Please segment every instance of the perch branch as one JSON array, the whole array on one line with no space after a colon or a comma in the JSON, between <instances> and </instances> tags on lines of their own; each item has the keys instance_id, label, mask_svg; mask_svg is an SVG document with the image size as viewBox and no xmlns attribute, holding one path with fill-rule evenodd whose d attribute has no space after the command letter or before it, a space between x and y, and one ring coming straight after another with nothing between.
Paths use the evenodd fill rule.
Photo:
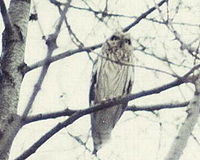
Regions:
<instances>
[{"instance_id":1,"label":"perch branch","mask_svg":"<svg viewBox=\"0 0 200 160\"><path fill-rule=\"evenodd\" d=\"M122 103L127 102L131 100L143 97L148 95L157 94L161 92L174 87L180 85L184 83L188 83L195 80L196 76L190 76L190 74L191 74L200 67L200 65L196 65L184 75L171 82L161 86L148 90L136 93L137 94L130 94L126 96L122 97L117 97L107 101L103 102L100 104L98 105L106 106L106 107L111 105L111 106ZM51 113L43 115L41 114L31 117L30 117L25 120L24 119L24 124L30 123L34 121L45 119L54 118L61 116L69 116L77 112L77 110L72 110L66 109L66 110L54 113L53 114ZM154 110L158 110L159 108L160 107L155 107ZM135 111L137 110L141 110L139 108L137 109L136 107ZM183 105L185 104L181 104L181 106ZM185 105L187 105L186 103ZM173 108L172 106L171 108Z\"/></svg>"},{"instance_id":2,"label":"perch branch","mask_svg":"<svg viewBox=\"0 0 200 160\"><path fill-rule=\"evenodd\" d=\"M194 67L188 72L183 76L175 80L170 83L164 85L160 87L155 88L151 90L144 91L137 94L130 94L124 97L120 97L114 98L110 100L105 101L100 104L97 104L92 107L82 110L80 110L71 115L68 119L60 123L59 123L49 131L37 141L28 149L21 155L15 160L21 160L25 159L31 155L32 154L36 152L36 150L50 138L62 129L70 125L78 119L93 112L95 112L101 110L105 108L111 107L117 104L125 103L129 101L134 99L139 98L145 95L150 95L155 93L159 93L167 89L174 87L183 83L184 83L188 82L187 78L189 78L188 76L195 70L199 68L200 66L200 65L198 65Z\"/></svg>"},{"instance_id":3,"label":"perch branch","mask_svg":"<svg viewBox=\"0 0 200 160\"><path fill-rule=\"evenodd\" d=\"M137 105L128 106L126 109L126 111L152 111L166 109L181 108L185 107L189 104L188 100L187 102L179 103L175 103L161 104L146 106L135 106ZM24 124L27 124L38 121L43 120L51 119L56 118L63 116L70 116L76 112L79 110L77 110L65 109L60 111L52 113L40 114L32 116L27 117L25 121L24 120Z\"/></svg>"}]
</instances>

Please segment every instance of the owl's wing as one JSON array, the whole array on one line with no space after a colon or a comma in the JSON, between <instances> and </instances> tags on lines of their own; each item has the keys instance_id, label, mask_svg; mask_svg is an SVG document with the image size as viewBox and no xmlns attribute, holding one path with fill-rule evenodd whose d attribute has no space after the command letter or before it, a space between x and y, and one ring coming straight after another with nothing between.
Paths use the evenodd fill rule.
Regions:
<instances>
[{"instance_id":1,"label":"owl's wing","mask_svg":"<svg viewBox=\"0 0 200 160\"><path fill-rule=\"evenodd\" d=\"M89 94L89 102L90 106L94 104L95 96L95 89L97 81L97 59L96 59L93 65L92 74L90 87Z\"/></svg>"},{"instance_id":2,"label":"owl's wing","mask_svg":"<svg viewBox=\"0 0 200 160\"><path fill-rule=\"evenodd\" d=\"M134 74L135 70L133 66L129 66L128 69L128 76L126 80L126 84L125 82L124 87L122 95L126 95L131 93L134 82ZM128 104L128 102L121 104L122 108L122 110L118 112L122 112L118 114L121 115L118 117L121 117L122 114L126 108ZM131 59L131 63L135 62L134 61L134 57L130 57L133 59ZM117 118L115 121L115 124L118 120Z\"/></svg>"},{"instance_id":3,"label":"owl's wing","mask_svg":"<svg viewBox=\"0 0 200 160\"><path fill-rule=\"evenodd\" d=\"M94 146L94 154L101 148L102 144L106 143L110 137L111 132L117 122L121 116L127 105L127 103L122 103L124 104L117 105L108 109L95 112L91 114L92 134ZM91 82L89 96L90 107L102 100L105 96L100 94L108 93L108 92L112 95L109 95L111 98L116 96L119 95L114 93L110 93L111 88L110 85L116 89L113 90L117 89L117 86L115 86L111 79L105 78L101 76L107 74L111 74L110 72L108 63L110 64L112 62L107 62L106 60L101 58L102 57L98 57L96 62L94 63L93 68ZM126 95L130 93L132 88L134 75L134 68L132 67L123 67L123 69L126 73L124 77L125 79L119 77L120 85L120 87L124 87L119 90L121 95ZM101 85L104 87L97 88L97 85ZM118 70L114 72L116 73L120 70ZM121 74L122 77L125 74Z\"/></svg>"},{"instance_id":4,"label":"owl's wing","mask_svg":"<svg viewBox=\"0 0 200 160\"><path fill-rule=\"evenodd\" d=\"M129 67L129 71L128 82L127 81L128 85L127 90L126 89L126 94L130 94L132 90L132 88L134 81L134 74L135 70L134 67L130 66L132 67ZM134 60L133 58L132 62L132 64Z\"/></svg>"},{"instance_id":5,"label":"owl's wing","mask_svg":"<svg viewBox=\"0 0 200 160\"><path fill-rule=\"evenodd\" d=\"M126 85L125 83L123 91L122 95L124 95L122 96L127 95L131 93L134 81L134 69L133 67L129 67L129 76L127 78ZM121 105L122 106L118 108L120 109L117 109L115 114L118 115L118 117L117 115L115 119L114 117L114 122L113 124L115 125L125 110L128 104L128 102L124 102L126 103L122 103ZM114 129L114 126L113 127Z\"/></svg>"}]
</instances>

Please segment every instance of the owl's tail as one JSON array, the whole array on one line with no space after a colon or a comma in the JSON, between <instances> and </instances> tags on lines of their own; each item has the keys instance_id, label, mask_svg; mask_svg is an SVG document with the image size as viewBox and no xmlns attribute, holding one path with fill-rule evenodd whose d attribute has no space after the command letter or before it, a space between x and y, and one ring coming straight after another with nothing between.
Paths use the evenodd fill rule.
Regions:
<instances>
[{"instance_id":1,"label":"owl's tail","mask_svg":"<svg viewBox=\"0 0 200 160\"><path fill-rule=\"evenodd\" d=\"M93 154L95 154L96 156L97 151L107 142L108 142L111 136L111 131L112 131L111 129L105 130L101 132L97 132L99 131L94 129L96 128L92 128L92 133L93 141L94 149L92 153Z\"/></svg>"},{"instance_id":2,"label":"owl's tail","mask_svg":"<svg viewBox=\"0 0 200 160\"><path fill-rule=\"evenodd\" d=\"M110 139L111 135L111 133L115 125L120 118L124 110L127 105L127 103L125 104L118 105L107 109L96 112L92 114L91 114L92 132L92 136L93 140L94 148L93 154L96 154L97 152L102 146L104 144Z\"/></svg>"}]
</instances>

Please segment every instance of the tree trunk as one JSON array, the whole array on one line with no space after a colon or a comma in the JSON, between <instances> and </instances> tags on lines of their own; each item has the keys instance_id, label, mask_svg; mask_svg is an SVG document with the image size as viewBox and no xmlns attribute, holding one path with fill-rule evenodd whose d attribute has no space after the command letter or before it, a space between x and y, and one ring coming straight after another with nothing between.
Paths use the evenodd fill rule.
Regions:
<instances>
[{"instance_id":1,"label":"tree trunk","mask_svg":"<svg viewBox=\"0 0 200 160\"><path fill-rule=\"evenodd\" d=\"M193 98L189 105L188 109L187 110L187 116L184 121L184 122L180 128L178 134L174 140L170 149L165 159L166 160L179 160L188 142L189 137L190 137L195 126L198 121L200 110L200 71L196 71L198 72L197 80L195 82L195 93Z\"/></svg>"},{"instance_id":2,"label":"tree trunk","mask_svg":"<svg viewBox=\"0 0 200 160\"><path fill-rule=\"evenodd\" d=\"M17 107L19 98L19 94L21 85L23 79L23 75L20 68L24 63L24 56L26 37L29 18L30 4L30 0L11 0L8 13L10 17L11 24L12 28L8 29L5 25L5 29L3 33L2 43L3 55L1 60L1 64L2 74L0 78L0 160L7 160L9 155L9 151L11 147L13 140L21 126L21 122L20 118L17 114Z\"/></svg>"}]
</instances>

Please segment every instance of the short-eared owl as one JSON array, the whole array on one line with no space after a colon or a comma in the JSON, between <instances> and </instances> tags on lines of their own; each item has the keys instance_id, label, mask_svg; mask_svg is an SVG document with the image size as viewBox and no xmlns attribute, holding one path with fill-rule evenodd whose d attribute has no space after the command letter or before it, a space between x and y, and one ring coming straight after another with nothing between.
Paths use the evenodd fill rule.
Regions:
<instances>
[{"instance_id":1,"label":"short-eared owl","mask_svg":"<svg viewBox=\"0 0 200 160\"><path fill-rule=\"evenodd\" d=\"M91 106L95 104L99 103L104 100L111 99L118 96L122 96L126 95L130 93L132 88L134 76L133 59L133 51L131 43L130 35L126 33L116 32L110 38L106 40L102 47L102 53L98 57L96 62L93 67L92 80L90 90L90 104ZM116 123L120 118L128 103L123 104L117 105L110 108L99 111L92 114L91 113L92 134L94 149L93 153L96 154L96 153L106 141L110 138L111 132L114 127Z\"/></svg>"}]
</instances>

